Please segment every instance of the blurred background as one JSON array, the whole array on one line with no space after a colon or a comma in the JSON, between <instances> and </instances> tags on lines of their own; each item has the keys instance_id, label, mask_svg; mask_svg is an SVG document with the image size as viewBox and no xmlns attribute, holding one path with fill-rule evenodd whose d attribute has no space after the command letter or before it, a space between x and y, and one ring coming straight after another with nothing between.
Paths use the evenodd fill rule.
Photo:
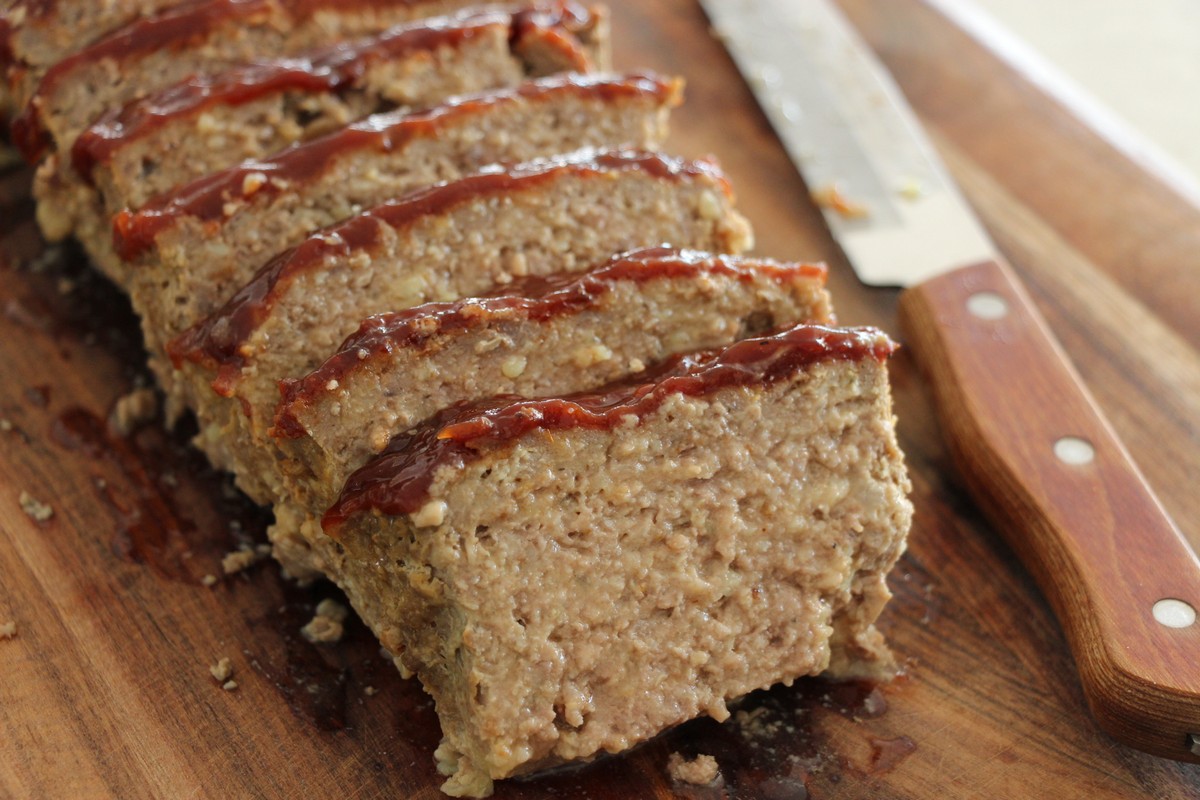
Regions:
<instances>
[{"instance_id":1,"label":"blurred background","mask_svg":"<svg viewBox=\"0 0 1200 800\"><path fill-rule=\"evenodd\" d=\"M1124 149L1200 206L1200 0L932 0L934 4L1010 61L1017 61L1049 91L1090 121Z\"/></svg>"}]
</instances>

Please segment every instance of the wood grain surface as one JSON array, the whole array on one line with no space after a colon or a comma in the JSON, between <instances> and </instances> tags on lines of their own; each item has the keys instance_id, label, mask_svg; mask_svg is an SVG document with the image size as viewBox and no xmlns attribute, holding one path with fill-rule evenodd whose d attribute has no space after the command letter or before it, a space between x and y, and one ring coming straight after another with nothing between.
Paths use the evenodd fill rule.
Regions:
<instances>
[{"instance_id":1,"label":"wood grain surface","mask_svg":"<svg viewBox=\"0 0 1200 800\"><path fill-rule=\"evenodd\" d=\"M105 425L117 399L145 379L136 329L122 298L66 250L44 255L32 221L27 172L0 177L0 429L0 622L16 622L16 636L0 642L0 796L18 798L141 798L438 797L431 753L439 737L432 707L417 685L399 679L360 623L336 646L309 645L297 632L332 587L294 588L269 561L206 588L225 551L262 540L263 519L186 447L186 432L168 435L152 424L122 438ZM909 549L890 581L896 595L881 624L906 666L906 675L883 688L806 681L749 697L729 723L691 722L628 754L575 771L499 786L496 797L899 798L1200 798L1200 767L1154 758L1114 743L1092 721L1063 635L1028 574L967 498L943 444L926 385L906 350L891 365L901 436L912 473L917 514ZM1200 545L1200 318L1200 216L919 0L845 0L843 6L906 90L966 192L1185 537ZM612 0L618 66L649 66L689 78L688 104L676 115L672 148L686 155L716 153L732 178L766 256L827 259L841 319L896 330L896 291L862 288L847 269L791 166L693 0ZM672 785L664 767L671 751L712 753L723 769L723 789ZM237 690L223 691L208 669L223 655L233 662ZM53 507L53 516L39 523L21 511L22 492Z\"/></svg>"}]
</instances>

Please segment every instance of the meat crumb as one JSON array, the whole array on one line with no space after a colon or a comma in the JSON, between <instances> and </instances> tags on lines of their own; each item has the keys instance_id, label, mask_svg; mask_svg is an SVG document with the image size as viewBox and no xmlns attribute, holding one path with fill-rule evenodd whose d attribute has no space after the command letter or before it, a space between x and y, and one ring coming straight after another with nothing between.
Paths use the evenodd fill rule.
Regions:
<instances>
[{"instance_id":1,"label":"meat crumb","mask_svg":"<svg viewBox=\"0 0 1200 800\"><path fill-rule=\"evenodd\" d=\"M44 522L53 517L54 511L52 507L39 501L27 492L22 491L19 496L19 503L23 512L32 519L38 522Z\"/></svg>"},{"instance_id":2,"label":"meat crumb","mask_svg":"<svg viewBox=\"0 0 1200 800\"><path fill-rule=\"evenodd\" d=\"M331 643L340 641L344 633L344 623L349 613L348 609L340 603L331 599L325 599L320 602L316 608L315 615L301 630L302 635L309 641L313 643Z\"/></svg>"},{"instance_id":3,"label":"meat crumb","mask_svg":"<svg viewBox=\"0 0 1200 800\"><path fill-rule=\"evenodd\" d=\"M244 547L238 550L227 553L222 560L222 569L226 575L231 575L245 570L266 558L269 553L269 549Z\"/></svg>"},{"instance_id":4,"label":"meat crumb","mask_svg":"<svg viewBox=\"0 0 1200 800\"><path fill-rule=\"evenodd\" d=\"M115 405L109 421L111 427L119 436L127 436L142 425L152 420L157 413L158 405L157 395L151 388L140 388L132 391L119 398Z\"/></svg>"},{"instance_id":5,"label":"meat crumb","mask_svg":"<svg viewBox=\"0 0 1200 800\"><path fill-rule=\"evenodd\" d=\"M17 624L13 621L9 621L0 623L0 640L7 640L15 638L17 634Z\"/></svg>"},{"instance_id":6,"label":"meat crumb","mask_svg":"<svg viewBox=\"0 0 1200 800\"><path fill-rule=\"evenodd\" d=\"M696 785L712 784L719 775L719 769L715 757L705 754L698 755L693 759L687 759L678 752L672 752L668 760L668 772L671 778L676 781Z\"/></svg>"},{"instance_id":7,"label":"meat crumb","mask_svg":"<svg viewBox=\"0 0 1200 800\"><path fill-rule=\"evenodd\" d=\"M218 662L209 668L210 673L217 682L222 683L229 681L233 673L233 668L231 659L227 657L221 657Z\"/></svg>"}]
</instances>

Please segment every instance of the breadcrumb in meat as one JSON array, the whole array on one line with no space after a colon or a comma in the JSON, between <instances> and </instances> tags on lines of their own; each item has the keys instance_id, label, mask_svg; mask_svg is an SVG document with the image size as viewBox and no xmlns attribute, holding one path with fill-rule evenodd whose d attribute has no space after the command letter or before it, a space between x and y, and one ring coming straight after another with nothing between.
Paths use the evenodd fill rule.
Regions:
<instances>
[{"instance_id":1,"label":"breadcrumb in meat","mask_svg":"<svg viewBox=\"0 0 1200 800\"><path fill-rule=\"evenodd\" d=\"M17 634L17 624L13 621L8 621L0 624L0 640L7 640L15 638Z\"/></svg>"}]
</instances>

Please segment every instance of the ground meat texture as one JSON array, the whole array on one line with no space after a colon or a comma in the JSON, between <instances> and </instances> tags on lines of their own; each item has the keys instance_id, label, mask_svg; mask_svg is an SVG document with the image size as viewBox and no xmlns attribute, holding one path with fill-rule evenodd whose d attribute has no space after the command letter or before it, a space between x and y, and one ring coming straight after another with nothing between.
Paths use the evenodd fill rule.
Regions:
<instances>
[{"instance_id":1,"label":"ground meat texture","mask_svg":"<svg viewBox=\"0 0 1200 800\"><path fill-rule=\"evenodd\" d=\"M123 267L111 244L111 216L125 208L137 209L160 193L245 160L269 156L296 142L310 140L374 113L428 107L456 95L514 86L527 77L591 68L596 31L603 30L603 18L573 4L539 12L488 12L415 21L375 36L284 59L260 61L213 74L200 74L108 112L82 133L71 149L39 170L34 185L34 197L53 214L56 235L73 233L86 244L93 262L118 277ZM560 35L554 47L546 42L547 31Z\"/></svg>"},{"instance_id":2,"label":"ground meat texture","mask_svg":"<svg viewBox=\"0 0 1200 800\"><path fill-rule=\"evenodd\" d=\"M590 29L598 24L585 9L577 9L571 16L543 14L544 25L523 25L521 19L539 19L526 13L489 12L417 21L369 38L282 60L259 62L214 75L197 76L104 116L85 132L85 141L76 142L73 159L83 178L92 178L104 192L110 212L139 207L156 194L247 159L267 156L299 141L311 139L373 113L406 108L414 110L436 104L449 97L515 86L521 79L589 68L592 58L573 32L581 25ZM558 30L575 49L550 51L534 36L543 26Z\"/></svg>"},{"instance_id":3,"label":"ground meat texture","mask_svg":"<svg viewBox=\"0 0 1200 800\"><path fill-rule=\"evenodd\" d=\"M276 555L290 575L316 577L340 556L317 522L349 475L387 444L392 437L447 406L496 394L516 394L531 397L590 389L680 352L721 345L764 330L801 321L829 321L831 314L821 269L690 253L668 253L658 249L615 259L611 265L585 274L549 296L588 297L588 305L542 318L545 306L508 294L450 304L434 304L369 320L326 365L341 363L347 369L319 370L299 381L316 395L296 394L293 439L279 430L272 431L278 451L273 463L262 463L258 471L278 466L286 495L275 502L276 522L270 531ZM387 318L401 318L404 339L379 342L376 326L392 327ZM425 518L436 522L437 507L430 507ZM276 423L288 410L281 404Z\"/></svg>"},{"instance_id":4,"label":"ground meat texture","mask_svg":"<svg viewBox=\"0 0 1200 800\"><path fill-rule=\"evenodd\" d=\"M293 509L277 514L272 539L297 538L287 568L294 574L320 571L328 543L314 524L350 474L401 432L445 407L498 394L533 397L591 389L678 353L724 345L743 337L804 321L828 322L832 316L824 283L825 268L655 248L626 255L588 273L524 281L540 294L518 295L521 281L496 296L424 306L371 318L319 370L287 384L272 433L284 459L279 466ZM297 564L296 553L312 561Z\"/></svg>"},{"instance_id":5,"label":"ground meat texture","mask_svg":"<svg viewBox=\"0 0 1200 800\"><path fill-rule=\"evenodd\" d=\"M182 369L174 373L178 395L196 411L202 428L197 441L215 463L233 470L241 487L264 504L287 496L280 485L278 458L267 431L273 424L279 396L278 379L300 377L323 362L371 314L479 294L510 278L518 253L521 272L530 276L581 270L604 261L610 253L661 241L697 249L738 252L750 244L747 224L734 209L719 171L711 165L647 154L627 153L524 166L419 192L321 234L268 268L227 305L171 343L171 353ZM343 248L363 236L367 244Z\"/></svg>"},{"instance_id":6,"label":"ground meat texture","mask_svg":"<svg viewBox=\"0 0 1200 800\"><path fill-rule=\"evenodd\" d=\"M35 80L35 72L22 72L13 86L15 115L12 125L12 140L31 162L45 159L39 170L45 182L52 181L81 131L109 109L121 107L135 97L167 87L192 74L228 67L255 58L295 54L336 41L380 31L407 20L447 14L478 4L473 0L308 0L298 3L281 0L207 0L180 4L156 16L135 21L56 64ZM67 237L76 226L75 207L40 202L36 215L46 237L52 241ZM120 267L118 261L100 262L107 272ZM119 282L124 274L117 270L109 275ZM95 252L110 253L110 247Z\"/></svg>"},{"instance_id":7,"label":"ground meat texture","mask_svg":"<svg viewBox=\"0 0 1200 800\"><path fill-rule=\"evenodd\" d=\"M424 491L397 499L365 494L367 478L353 478L327 520L346 554L334 575L370 626L434 696L445 736L437 754L451 794L477 796L489 793L491 781L567 760L623 750L695 715L727 718L726 701L758 688L824 671L831 665L888 658L872 623L889 595L883 578L903 550L911 515L906 474L894 435L885 367L876 357L828 357L762 381L709 386L710 391L647 391L657 404L615 420L615 427L567 424L550 431L533 424L515 437L459 442L454 426L470 424L472 410L431 422L391 448L362 471L373 479L399 475L427 452L413 442L437 441L467 448L462 459L436 460ZM417 525L430 503L440 504L440 522ZM499 400L488 414L505 414Z\"/></svg>"},{"instance_id":8,"label":"ground meat texture","mask_svg":"<svg viewBox=\"0 0 1200 800\"><path fill-rule=\"evenodd\" d=\"M180 0L109 0L105 2L89 0L12 0L0 12L0 49L4 54L0 67L7 71L9 79L21 84L34 85L47 68L114 30L144 16L148 16L177 4ZM14 100L9 94L8 80L0 83L4 93L2 106L5 115L11 114Z\"/></svg>"},{"instance_id":9,"label":"ground meat texture","mask_svg":"<svg viewBox=\"0 0 1200 800\"><path fill-rule=\"evenodd\" d=\"M308 234L417 187L457 178L496 163L513 163L581 148L656 147L665 135L669 110L679 102L679 83L651 77L573 77L536 80L510 91L461 98L432 110L411 115L374 117L354 127L289 150L273 159L245 164L159 199L121 222L125 248L148 248L132 267L130 286L134 307L143 318L143 329L153 368L166 340L221 305L279 251L301 243ZM447 246L454 232L436 235L426 249ZM170 391L171 372L160 365L155 369Z\"/></svg>"},{"instance_id":10,"label":"ground meat texture","mask_svg":"<svg viewBox=\"0 0 1200 800\"><path fill-rule=\"evenodd\" d=\"M299 53L335 41L374 33L406 21L452 13L478 4L469 0L312 0L298 3L281 0L206 0L181 4L151 17L135 20L42 70L15 69L14 77L14 139L30 159L42 156L48 148L68 152L78 134L108 109L119 108L134 98L173 84L190 75L259 58Z\"/></svg>"}]
</instances>

